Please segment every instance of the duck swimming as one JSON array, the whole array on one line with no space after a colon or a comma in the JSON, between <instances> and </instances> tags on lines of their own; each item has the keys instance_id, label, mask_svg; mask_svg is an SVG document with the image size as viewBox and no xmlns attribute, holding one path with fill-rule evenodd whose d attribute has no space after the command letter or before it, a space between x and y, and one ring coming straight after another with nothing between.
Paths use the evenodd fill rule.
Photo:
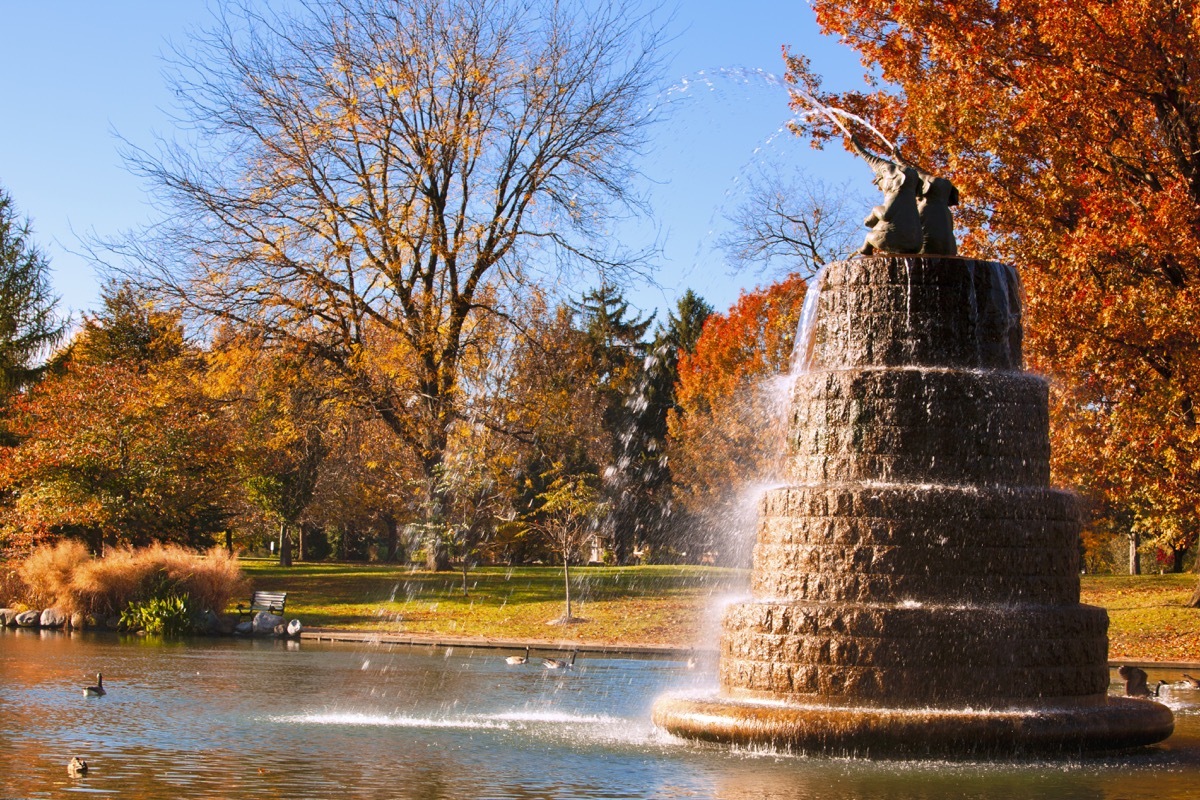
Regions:
<instances>
[{"instance_id":1,"label":"duck swimming","mask_svg":"<svg viewBox=\"0 0 1200 800\"><path fill-rule=\"evenodd\" d=\"M506 663L510 665L523 665L528 662L530 651L528 645L525 649L525 656L510 656L506 658Z\"/></svg>"},{"instance_id":2,"label":"duck swimming","mask_svg":"<svg viewBox=\"0 0 1200 800\"><path fill-rule=\"evenodd\" d=\"M84 696L104 696L106 693L103 687L102 677L102 673L97 673L96 680L96 684L92 686L88 686L83 689Z\"/></svg>"},{"instance_id":3,"label":"duck swimming","mask_svg":"<svg viewBox=\"0 0 1200 800\"><path fill-rule=\"evenodd\" d=\"M570 659L566 661L559 659L547 658L542 660L543 666L548 669L560 669L564 668L568 669L572 668L576 657L576 653L572 652Z\"/></svg>"}]
</instances>

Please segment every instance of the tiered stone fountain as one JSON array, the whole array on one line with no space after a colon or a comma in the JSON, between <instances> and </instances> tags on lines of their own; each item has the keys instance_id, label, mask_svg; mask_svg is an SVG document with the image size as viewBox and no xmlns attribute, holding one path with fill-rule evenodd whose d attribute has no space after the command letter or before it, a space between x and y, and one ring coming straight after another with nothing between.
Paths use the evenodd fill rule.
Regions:
<instances>
[{"instance_id":1,"label":"tiered stone fountain","mask_svg":"<svg viewBox=\"0 0 1200 800\"><path fill-rule=\"evenodd\" d=\"M827 753L994 754L1127 748L1157 742L1172 734L1171 710L1151 701L1107 696L1107 612L1079 603L1078 509L1073 494L1050 488L1047 381L1022 371L1020 299L1015 271L1004 265L952 257L874 256L829 265L820 297L810 367L796 379L790 420L788 485L767 492L761 503L750 600L729 607L725 616L717 696L668 695L655 704L654 721L672 733L696 739Z\"/></svg>"}]
</instances>

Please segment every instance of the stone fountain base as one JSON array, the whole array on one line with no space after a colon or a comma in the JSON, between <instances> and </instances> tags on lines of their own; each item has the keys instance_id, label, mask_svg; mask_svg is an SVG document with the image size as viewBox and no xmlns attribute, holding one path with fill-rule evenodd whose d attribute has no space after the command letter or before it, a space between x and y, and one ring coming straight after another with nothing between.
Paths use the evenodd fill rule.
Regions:
<instances>
[{"instance_id":1,"label":"stone fountain base","mask_svg":"<svg viewBox=\"0 0 1200 800\"><path fill-rule=\"evenodd\" d=\"M746 747L768 747L791 752L865 756L1005 756L1029 754L1065 754L1134 748L1164 740L1174 731L1172 711L1157 703L1139 699L1108 697L1090 704L1053 704L992 710L846 707L738 700L721 697L667 695L655 702L653 722L675 736Z\"/></svg>"}]
</instances>

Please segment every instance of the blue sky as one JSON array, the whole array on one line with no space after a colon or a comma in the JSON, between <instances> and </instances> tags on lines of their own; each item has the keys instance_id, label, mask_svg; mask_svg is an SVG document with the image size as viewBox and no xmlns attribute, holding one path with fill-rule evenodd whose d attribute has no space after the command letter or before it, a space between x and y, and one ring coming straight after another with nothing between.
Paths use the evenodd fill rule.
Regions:
<instances>
[{"instance_id":1,"label":"blue sky","mask_svg":"<svg viewBox=\"0 0 1200 800\"><path fill-rule=\"evenodd\" d=\"M66 308L77 312L95 307L100 283L78 240L91 233L109 237L155 217L144 188L122 163L118 135L137 145L151 145L156 134L171 134L170 102L162 72L172 44L186 46L189 31L207 23L209 10L201 0L161 2L44 0L6 3L0 28L0 177L22 214L33 220L36 241L50 255L56 289ZM644 168L655 219L622 235L649 237L654 230L661 248L657 284L629 287L629 297L642 311L667 310L685 289L693 288L719 309L726 309L743 289L765 282L761 273L731 273L714 244L726 214L738 203L745 180L756 169L787 171L802 169L838 185L848 177L870 190L870 171L840 151L817 152L780 130L790 116L783 89L762 74L782 74L781 45L806 53L834 89L857 83L862 71L851 51L820 35L807 3L760 0L680 0L670 31L675 35L667 50L667 80L658 99L670 99L673 113L656 131Z\"/></svg>"}]
</instances>

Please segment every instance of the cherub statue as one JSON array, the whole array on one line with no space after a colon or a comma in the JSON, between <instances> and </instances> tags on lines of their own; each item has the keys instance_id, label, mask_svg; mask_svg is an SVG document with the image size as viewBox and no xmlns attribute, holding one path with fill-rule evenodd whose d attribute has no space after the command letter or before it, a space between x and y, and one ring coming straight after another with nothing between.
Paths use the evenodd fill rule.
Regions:
<instances>
[{"instance_id":1,"label":"cherub statue","mask_svg":"<svg viewBox=\"0 0 1200 800\"><path fill-rule=\"evenodd\" d=\"M884 202L874 208L863 223L871 229L860 251L861 255L871 255L877 251L891 253L916 253L921 251L923 241L921 219L917 203L917 194L922 184L921 177L916 169L906 164L898 164L867 151L853 135L850 139L854 149L871 167L875 175L873 183L884 192Z\"/></svg>"}]
</instances>

